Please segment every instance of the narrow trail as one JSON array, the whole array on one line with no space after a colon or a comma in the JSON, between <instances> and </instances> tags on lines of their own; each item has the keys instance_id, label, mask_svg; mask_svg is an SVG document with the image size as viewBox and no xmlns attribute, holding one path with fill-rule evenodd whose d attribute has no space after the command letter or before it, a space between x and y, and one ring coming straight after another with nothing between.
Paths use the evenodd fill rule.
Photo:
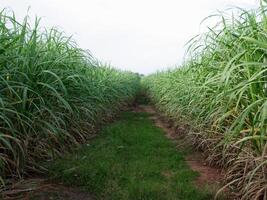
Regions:
<instances>
[{"instance_id":1,"label":"narrow trail","mask_svg":"<svg viewBox=\"0 0 267 200\"><path fill-rule=\"evenodd\" d=\"M195 182L197 186L201 187L206 186L213 190L217 190L222 185L222 181L224 173L222 169L217 168L209 166L207 162L205 161L205 157L203 153L195 150L193 150L190 154L186 156L186 161L189 166L195 171L196 171L200 174ZM164 130L165 134L167 138L173 141L177 144L177 148L181 148L181 146L186 145L188 146L188 144L185 144L183 135L182 134L184 127L179 127L175 129L168 124L155 110L152 106L142 105L135 108L134 111L139 112L146 112L151 114L150 118L154 122L156 126Z\"/></svg>"},{"instance_id":2,"label":"narrow trail","mask_svg":"<svg viewBox=\"0 0 267 200\"><path fill-rule=\"evenodd\" d=\"M117 200L148 199L159 200L163 199L178 200L205 200L212 199L212 197L220 185L222 174L220 170L207 165L201 152L190 151L188 154L189 145L185 143L182 135L183 127L173 129L150 105L131 107L129 112L123 113L121 118L116 122L110 124L94 139L75 152L67 155L58 161L53 162L52 166L49 170L50 177L54 177L52 181L44 178L32 179L28 179L14 185L13 190L7 193L7 199L44 200L48 199L55 200L85 200L108 199Z\"/></svg>"}]
</instances>

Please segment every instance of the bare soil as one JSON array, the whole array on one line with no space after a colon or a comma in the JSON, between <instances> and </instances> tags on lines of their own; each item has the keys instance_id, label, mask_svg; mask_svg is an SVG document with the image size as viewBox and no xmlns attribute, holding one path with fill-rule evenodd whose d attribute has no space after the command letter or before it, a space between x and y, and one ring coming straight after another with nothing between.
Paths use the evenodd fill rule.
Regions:
<instances>
[{"instance_id":1,"label":"bare soil","mask_svg":"<svg viewBox=\"0 0 267 200\"><path fill-rule=\"evenodd\" d=\"M13 184L9 190L4 192L3 197L3 199L8 200L63 200L95 200L95 199L92 195L87 192L83 191L79 188L75 187L69 187L62 185L64 184L56 183L52 183L49 181L45 179L41 178L31 178L33 179L29 179L18 182Z\"/></svg>"}]
</instances>

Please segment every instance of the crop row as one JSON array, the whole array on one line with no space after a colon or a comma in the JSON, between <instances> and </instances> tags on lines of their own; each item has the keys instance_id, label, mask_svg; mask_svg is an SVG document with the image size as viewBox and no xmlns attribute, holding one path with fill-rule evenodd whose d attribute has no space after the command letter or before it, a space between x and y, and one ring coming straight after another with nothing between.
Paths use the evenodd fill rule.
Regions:
<instances>
[{"instance_id":1,"label":"crop row","mask_svg":"<svg viewBox=\"0 0 267 200\"><path fill-rule=\"evenodd\" d=\"M225 186L233 190L240 199L267 199L267 193L267 123L267 19L265 6L261 5L259 9L250 11L240 10L233 16L222 15L220 22L207 33L192 39L189 43L189 58L182 67L172 70L157 73L144 78L143 83L147 89L150 97L158 109L168 117L177 123L185 123L191 126L188 134L195 145L205 151L211 164L218 165L227 169Z\"/></svg>"},{"instance_id":2,"label":"crop row","mask_svg":"<svg viewBox=\"0 0 267 200\"><path fill-rule=\"evenodd\" d=\"M34 26L30 25L28 17L22 22L18 22L13 14L2 11L0 15L0 180L2 185L11 177L17 178L34 171L42 170L41 161L48 160L53 158L83 142L95 133L96 127L100 122L107 119L119 108L134 97L139 85L139 77L134 73L117 70L102 64L95 59L87 52L77 47L73 40L55 29L46 30L39 28L39 19L36 20Z\"/></svg>"}]
</instances>

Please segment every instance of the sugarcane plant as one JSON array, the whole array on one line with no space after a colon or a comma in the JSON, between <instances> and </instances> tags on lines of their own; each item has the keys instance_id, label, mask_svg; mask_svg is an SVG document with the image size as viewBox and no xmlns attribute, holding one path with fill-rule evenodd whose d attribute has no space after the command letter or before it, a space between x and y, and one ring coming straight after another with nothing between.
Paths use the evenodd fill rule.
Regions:
<instances>
[{"instance_id":1,"label":"sugarcane plant","mask_svg":"<svg viewBox=\"0 0 267 200\"><path fill-rule=\"evenodd\" d=\"M79 48L72 38L54 28L48 30L40 27L40 19L36 19L34 24L30 23L28 16L21 22L16 19L15 14L7 10L2 10L0 14L0 184L1 189L9 178L20 178L26 174L44 170L40 163L53 158L84 142L94 134L99 123L111 115L122 106L133 99L139 86L139 77L134 73L115 69L98 61L89 52Z\"/></svg>"},{"instance_id":2,"label":"sugarcane plant","mask_svg":"<svg viewBox=\"0 0 267 200\"><path fill-rule=\"evenodd\" d=\"M267 27L266 7L262 1L259 10L251 10L235 9L234 15L218 14L221 20L206 33L192 39L188 44L188 59L181 67L172 70L156 73L144 78L142 82L147 89L148 94L158 109L172 120L189 124L191 128L188 134L194 144L206 152L211 164L227 168L225 186L220 192L226 187L232 189L240 199L267 199L267 137L266 132L267 126Z\"/></svg>"}]
</instances>

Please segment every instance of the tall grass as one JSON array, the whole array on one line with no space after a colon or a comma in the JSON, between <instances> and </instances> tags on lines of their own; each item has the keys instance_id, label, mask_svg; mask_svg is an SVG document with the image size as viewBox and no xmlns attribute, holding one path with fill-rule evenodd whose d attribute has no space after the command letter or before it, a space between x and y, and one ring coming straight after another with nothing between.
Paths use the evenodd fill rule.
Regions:
<instances>
[{"instance_id":1,"label":"tall grass","mask_svg":"<svg viewBox=\"0 0 267 200\"><path fill-rule=\"evenodd\" d=\"M26 173L42 169L39 161L51 158L84 141L94 133L96 125L110 115L127 101L133 98L138 88L139 78L136 74L117 70L99 63L87 52L77 47L73 40L55 29L41 31L39 27L39 19L36 19L34 26L30 26L27 16L23 22L18 22L13 14L2 11L0 15L0 178L2 185L9 177L19 177Z\"/></svg>"},{"instance_id":2,"label":"tall grass","mask_svg":"<svg viewBox=\"0 0 267 200\"><path fill-rule=\"evenodd\" d=\"M267 20L265 6L262 5L257 11L249 11L241 10L234 16L221 15L221 22L207 33L193 39L189 44L190 59L183 66L174 70L159 73L146 77L143 81L152 100L160 111L176 121L183 121L190 124L192 128L189 134L196 145L208 153L210 162L227 168L226 186L234 190L240 199L267 199L267 133L267 58Z\"/></svg>"}]
</instances>

